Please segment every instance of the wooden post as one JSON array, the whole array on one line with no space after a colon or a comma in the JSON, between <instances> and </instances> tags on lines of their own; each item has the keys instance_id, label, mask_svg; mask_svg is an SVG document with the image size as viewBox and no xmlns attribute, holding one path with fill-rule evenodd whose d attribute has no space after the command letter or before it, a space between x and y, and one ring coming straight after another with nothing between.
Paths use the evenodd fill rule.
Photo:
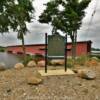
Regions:
<instances>
[{"instance_id":1,"label":"wooden post","mask_svg":"<svg viewBox=\"0 0 100 100\"><path fill-rule=\"evenodd\" d=\"M45 33L45 73L47 73L47 33Z\"/></svg>"},{"instance_id":2,"label":"wooden post","mask_svg":"<svg viewBox=\"0 0 100 100\"><path fill-rule=\"evenodd\" d=\"M65 73L67 70L67 34L65 37Z\"/></svg>"}]
</instances>

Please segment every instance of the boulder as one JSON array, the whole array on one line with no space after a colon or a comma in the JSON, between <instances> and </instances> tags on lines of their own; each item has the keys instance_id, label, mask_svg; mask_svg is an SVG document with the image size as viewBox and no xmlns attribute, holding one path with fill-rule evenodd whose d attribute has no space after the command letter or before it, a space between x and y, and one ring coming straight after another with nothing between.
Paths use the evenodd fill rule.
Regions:
<instances>
[{"instance_id":1,"label":"boulder","mask_svg":"<svg viewBox=\"0 0 100 100\"><path fill-rule=\"evenodd\" d=\"M15 64L14 68L19 70L20 69L24 68L24 64L20 63L16 63L18 64Z\"/></svg>"},{"instance_id":2,"label":"boulder","mask_svg":"<svg viewBox=\"0 0 100 100\"><path fill-rule=\"evenodd\" d=\"M32 76L27 78L27 83L33 85L37 85L41 83L42 81L43 80L34 76Z\"/></svg>"},{"instance_id":3,"label":"boulder","mask_svg":"<svg viewBox=\"0 0 100 100\"><path fill-rule=\"evenodd\" d=\"M37 63L38 68L39 67L45 67L45 61L43 60L39 61Z\"/></svg>"},{"instance_id":4,"label":"boulder","mask_svg":"<svg viewBox=\"0 0 100 100\"><path fill-rule=\"evenodd\" d=\"M42 77L40 73L36 70L34 70L34 72L30 75L32 75L38 78L42 79Z\"/></svg>"},{"instance_id":5,"label":"boulder","mask_svg":"<svg viewBox=\"0 0 100 100\"><path fill-rule=\"evenodd\" d=\"M82 78L91 80L96 78L96 74L93 70L87 69L81 69L79 70L78 71L78 76Z\"/></svg>"},{"instance_id":6,"label":"boulder","mask_svg":"<svg viewBox=\"0 0 100 100\"><path fill-rule=\"evenodd\" d=\"M0 71L4 71L6 69L5 64L6 63L0 63Z\"/></svg>"},{"instance_id":7,"label":"boulder","mask_svg":"<svg viewBox=\"0 0 100 100\"><path fill-rule=\"evenodd\" d=\"M27 83L29 84L36 85L40 84L43 80L41 75L36 69L34 72L29 74L27 78Z\"/></svg>"},{"instance_id":8,"label":"boulder","mask_svg":"<svg viewBox=\"0 0 100 100\"><path fill-rule=\"evenodd\" d=\"M64 65L65 61L61 59L57 59L55 60L51 60L51 64L54 65Z\"/></svg>"},{"instance_id":9,"label":"boulder","mask_svg":"<svg viewBox=\"0 0 100 100\"><path fill-rule=\"evenodd\" d=\"M29 61L27 65L29 67L36 67L36 62L34 61Z\"/></svg>"}]
</instances>

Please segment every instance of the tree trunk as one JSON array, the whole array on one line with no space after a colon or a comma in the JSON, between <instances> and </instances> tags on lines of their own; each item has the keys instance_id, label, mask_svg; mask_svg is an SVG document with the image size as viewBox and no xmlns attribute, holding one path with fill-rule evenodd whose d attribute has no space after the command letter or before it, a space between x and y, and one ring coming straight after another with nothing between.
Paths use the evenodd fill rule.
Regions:
<instances>
[{"instance_id":1,"label":"tree trunk","mask_svg":"<svg viewBox=\"0 0 100 100\"><path fill-rule=\"evenodd\" d=\"M75 60L76 54L76 49L75 51L76 48L75 41L72 40L72 59Z\"/></svg>"},{"instance_id":2,"label":"tree trunk","mask_svg":"<svg viewBox=\"0 0 100 100\"><path fill-rule=\"evenodd\" d=\"M25 61L26 59L26 53L25 46L24 35L22 33L22 39L21 37L22 41L22 46L24 58Z\"/></svg>"},{"instance_id":3,"label":"tree trunk","mask_svg":"<svg viewBox=\"0 0 100 100\"><path fill-rule=\"evenodd\" d=\"M74 35L74 52L75 50L74 55L76 59L77 49L76 51L77 47L76 49L77 45L77 32L75 32Z\"/></svg>"},{"instance_id":4,"label":"tree trunk","mask_svg":"<svg viewBox=\"0 0 100 100\"><path fill-rule=\"evenodd\" d=\"M75 60L76 56L76 47L77 37L77 33L75 32L73 32L72 36L71 34L72 46L72 59Z\"/></svg>"}]
</instances>

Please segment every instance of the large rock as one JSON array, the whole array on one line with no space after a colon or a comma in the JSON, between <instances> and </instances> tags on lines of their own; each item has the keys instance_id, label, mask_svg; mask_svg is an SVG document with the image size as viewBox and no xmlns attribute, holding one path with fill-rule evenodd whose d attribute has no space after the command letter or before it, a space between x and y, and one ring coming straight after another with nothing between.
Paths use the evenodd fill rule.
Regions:
<instances>
[{"instance_id":1,"label":"large rock","mask_svg":"<svg viewBox=\"0 0 100 100\"><path fill-rule=\"evenodd\" d=\"M0 71L4 71L6 68L5 63L0 63Z\"/></svg>"},{"instance_id":2,"label":"large rock","mask_svg":"<svg viewBox=\"0 0 100 100\"><path fill-rule=\"evenodd\" d=\"M40 73L36 70L34 70L33 74L30 74L38 78L41 78L42 80L42 77Z\"/></svg>"},{"instance_id":3,"label":"large rock","mask_svg":"<svg viewBox=\"0 0 100 100\"><path fill-rule=\"evenodd\" d=\"M19 70L20 69L24 68L24 64L20 63L16 63L18 64L15 64L14 68Z\"/></svg>"},{"instance_id":4,"label":"large rock","mask_svg":"<svg viewBox=\"0 0 100 100\"><path fill-rule=\"evenodd\" d=\"M41 83L42 81L43 80L34 76L32 76L27 78L27 83L33 85L37 85Z\"/></svg>"},{"instance_id":5,"label":"large rock","mask_svg":"<svg viewBox=\"0 0 100 100\"><path fill-rule=\"evenodd\" d=\"M64 65L65 61L62 59L57 59L55 60L51 60L51 64L54 65Z\"/></svg>"},{"instance_id":6,"label":"large rock","mask_svg":"<svg viewBox=\"0 0 100 100\"><path fill-rule=\"evenodd\" d=\"M29 61L27 65L29 67L36 67L36 62L34 61Z\"/></svg>"},{"instance_id":7,"label":"large rock","mask_svg":"<svg viewBox=\"0 0 100 100\"><path fill-rule=\"evenodd\" d=\"M36 85L40 84L43 80L41 75L36 69L34 72L29 74L27 78L27 83L29 84Z\"/></svg>"},{"instance_id":8,"label":"large rock","mask_svg":"<svg viewBox=\"0 0 100 100\"><path fill-rule=\"evenodd\" d=\"M79 71L77 72L79 77L86 79L90 79L91 80L96 78L96 75L94 71L89 69L79 69L81 70L77 70Z\"/></svg>"},{"instance_id":9,"label":"large rock","mask_svg":"<svg viewBox=\"0 0 100 100\"><path fill-rule=\"evenodd\" d=\"M45 67L45 60L40 60L42 61L38 61L37 64L38 67Z\"/></svg>"}]
</instances>

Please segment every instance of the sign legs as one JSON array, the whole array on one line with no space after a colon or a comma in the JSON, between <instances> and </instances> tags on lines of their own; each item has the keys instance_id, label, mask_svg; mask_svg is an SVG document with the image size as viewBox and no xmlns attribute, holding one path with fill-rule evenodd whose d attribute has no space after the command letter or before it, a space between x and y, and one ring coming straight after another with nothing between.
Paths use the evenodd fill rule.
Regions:
<instances>
[{"instance_id":1,"label":"sign legs","mask_svg":"<svg viewBox=\"0 0 100 100\"><path fill-rule=\"evenodd\" d=\"M47 33L45 33L45 73L47 73Z\"/></svg>"},{"instance_id":2,"label":"sign legs","mask_svg":"<svg viewBox=\"0 0 100 100\"><path fill-rule=\"evenodd\" d=\"M67 70L67 34L65 37L65 73Z\"/></svg>"}]
</instances>

